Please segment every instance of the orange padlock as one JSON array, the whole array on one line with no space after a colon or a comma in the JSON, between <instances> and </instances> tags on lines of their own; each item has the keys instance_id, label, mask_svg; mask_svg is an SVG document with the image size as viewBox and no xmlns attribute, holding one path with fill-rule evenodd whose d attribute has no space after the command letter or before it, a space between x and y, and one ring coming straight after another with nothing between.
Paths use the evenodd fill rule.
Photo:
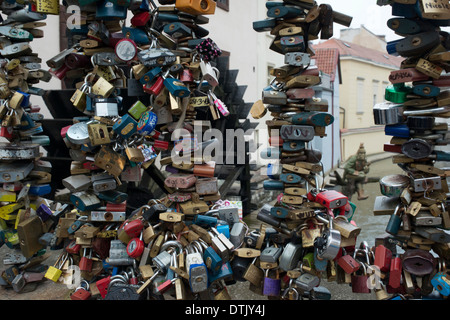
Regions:
<instances>
[{"instance_id":1,"label":"orange padlock","mask_svg":"<svg viewBox=\"0 0 450 320\"><path fill-rule=\"evenodd\" d=\"M212 0L176 0L175 7L179 10L194 15L202 15L215 14L216 2Z\"/></svg>"}]
</instances>

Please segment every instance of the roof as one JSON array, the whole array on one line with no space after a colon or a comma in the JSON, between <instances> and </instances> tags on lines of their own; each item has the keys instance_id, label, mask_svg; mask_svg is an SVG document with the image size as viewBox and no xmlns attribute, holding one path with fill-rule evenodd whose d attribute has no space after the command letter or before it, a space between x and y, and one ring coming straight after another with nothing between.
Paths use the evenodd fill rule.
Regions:
<instances>
[{"instance_id":1,"label":"roof","mask_svg":"<svg viewBox=\"0 0 450 320\"><path fill-rule=\"evenodd\" d=\"M404 58L397 56L390 55L386 52L383 52L368 48L362 46L357 44L333 38L329 40L319 44L313 45L314 50L329 48L334 48L338 49L341 57L351 57L358 58L375 63L389 67L392 67L398 69L400 65Z\"/></svg>"},{"instance_id":2,"label":"roof","mask_svg":"<svg viewBox=\"0 0 450 320\"><path fill-rule=\"evenodd\" d=\"M315 49L315 55L311 58L316 60L316 64L320 71L324 72L326 74L330 75L330 81L333 82L335 81L337 67L340 69L339 50L336 48L324 48L322 49ZM338 80L341 82L341 79Z\"/></svg>"}]
</instances>

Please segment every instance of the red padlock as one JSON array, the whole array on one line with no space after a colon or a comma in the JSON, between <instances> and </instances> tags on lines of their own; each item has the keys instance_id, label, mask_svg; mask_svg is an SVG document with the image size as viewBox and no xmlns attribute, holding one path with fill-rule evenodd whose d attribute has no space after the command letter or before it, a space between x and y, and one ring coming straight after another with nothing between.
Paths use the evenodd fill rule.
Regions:
<instances>
[{"instance_id":1,"label":"red padlock","mask_svg":"<svg viewBox=\"0 0 450 320\"><path fill-rule=\"evenodd\" d=\"M126 210L126 201L117 204L108 202L106 205L106 211L113 212L125 212Z\"/></svg>"},{"instance_id":2,"label":"red padlock","mask_svg":"<svg viewBox=\"0 0 450 320\"><path fill-rule=\"evenodd\" d=\"M76 244L76 240L73 240L66 246L65 251L71 254L78 254L80 250L81 246L80 244Z\"/></svg>"},{"instance_id":3,"label":"red padlock","mask_svg":"<svg viewBox=\"0 0 450 320\"><path fill-rule=\"evenodd\" d=\"M58 69L56 69L52 68L48 71L56 77L61 80L65 78L66 74L70 69L67 65L64 64L63 66Z\"/></svg>"},{"instance_id":4,"label":"red padlock","mask_svg":"<svg viewBox=\"0 0 450 320\"><path fill-rule=\"evenodd\" d=\"M111 281L111 276L109 276L107 277L102 279L95 282L96 286L99 291L102 298L105 298L109 284Z\"/></svg>"},{"instance_id":5,"label":"red padlock","mask_svg":"<svg viewBox=\"0 0 450 320\"><path fill-rule=\"evenodd\" d=\"M379 267L382 272L386 272L390 270L391 261L392 257L392 252L384 246L382 245L378 245L375 250L375 254L374 265Z\"/></svg>"},{"instance_id":6,"label":"red padlock","mask_svg":"<svg viewBox=\"0 0 450 320\"><path fill-rule=\"evenodd\" d=\"M11 126L2 126L0 129L0 136L5 138L7 139L11 139L13 136L13 127Z\"/></svg>"},{"instance_id":7,"label":"red padlock","mask_svg":"<svg viewBox=\"0 0 450 320\"><path fill-rule=\"evenodd\" d=\"M345 212L345 206L348 202L348 197L337 191L333 190L326 190L318 193L315 197L315 202L322 204L322 205L331 210L338 209L339 209L339 214L344 216Z\"/></svg>"},{"instance_id":8,"label":"red padlock","mask_svg":"<svg viewBox=\"0 0 450 320\"><path fill-rule=\"evenodd\" d=\"M91 272L92 270L93 263L92 256L92 251L90 251L89 256L88 258L86 255L86 250L89 248L84 248L83 253L83 255L80 260L79 265L80 271L84 271Z\"/></svg>"},{"instance_id":9,"label":"red padlock","mask_svg":"<svg viewBox=\"0 0 450 320\"><path fill-rule=\"evenodd\" d=\"M389 286L393 288L397 288L400 287L401 282L402 270L402 262L400 257L393 257L391 261L390 267L389 280Z\"/></svg>"},{"instance_id":10,"label":"red padlock","mask_svg":"<svg viewBox=\"0 0 450 320\"><path fill-rule=\"evenodd\" d=\"M133 26L140 27L145 26L150 19L151 17L150 12L146 11L142 12L140 12L136 14L132 17L130 21Z\"/></svg>"},{"instance_id":11,"label":"red padlock","mask_svg":"<svg viewBox=\"0 0 450 320\"><path fill-rule=\"evenodd\" d=\"M123 229L130 238L136 238L139 236L143 229L144 228L144 224L142 220L140 219L136 219L131 221L123 227Z\"/></svg>"},{"instance_id":12,"label":"red padlock","mask_svg":"<svg viewBox=\"0 0 450 320\"><path fill-rule=\"evenodd\" d=\"M192 83L194 80L193 74L191 70L187 68L184 68L181 73L180 76L180 81L181 81L185 83Z\"/></svg>"},{"instance_id":13,"label":"red padlock","mask_svg":"<svg viewBox=\"0 0 450 320\"><path fill-rule=\"evenodd\" d=\"M343 269L345 273L350 274L356 272L360 267L360 263L353 258L352 256L348 255L343 255L345 256L341 256L337 261L339 266Z\"/></svg>"},{"instance_id":14,"label":"red padlock","mask_svg":"<svg viewBox=\"0 0 450 320\"><path fill-rule=\"evenodd\" d=\"M61 129L60 133L62 138L64 139L66 136L67 132L71 126L70 124L69 126L68 126L61 128Z\"/></svg>"},{"instance_id":15,"label":"red padlock","mask_svg":"<svg viewBox=\"0 0 450 320\"><path fill-rule=\"evenodd\" d=\"M136 238L131 239L127 246L127 250L126 248L127 253L131 258L135 258L135 259L139 258L142 254L144 250L145 245L142 239L142 231L141 234L139 238L136 237Z\"/></svg>"},{"instance_id":16,"label":"red padlock","mask_svg":"<svg viewBox=\"0 0 450 320\"><path fill-rule=\"evenodd\" d=\"M143 85L143 89L145 93L151 94L156 96L161 92L164 87L164 81L163 77L158 77L154 83L150 86L147 84Z\"/></svg>"},{"instance_id":17,"label":"red padlock","mask_svg":"<svg viewBox=\"0 0 450 320\"><path fill-rule=\"evenodd\" d=\"M78 288L71 296L71 300L86 300L90 299L91 295L91 293L85 289L83 288Z\"/></svg>"},{"instance_id":18,"label":"red padlock","mask_svg":"<svg viewBox=\"0 0 450 320\"><path fill-rule=\"evenodd\" d=\"M153 147L157 149L167 150L169 146L169 145L168 141L156 140L154 140Z\"/></svg>"}]
</instances>

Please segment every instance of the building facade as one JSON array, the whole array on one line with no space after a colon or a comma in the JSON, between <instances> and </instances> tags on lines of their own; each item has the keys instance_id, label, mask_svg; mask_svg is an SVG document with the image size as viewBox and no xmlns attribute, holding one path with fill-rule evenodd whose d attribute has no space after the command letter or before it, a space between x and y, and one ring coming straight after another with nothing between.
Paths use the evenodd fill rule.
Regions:
<instances>
[{"instance_id":1,"label":"building facade","mask_svg":"<svg viewBox=\"0 0 450 320\"><path fill-rule=\"evenodd\" d=\"M384 133L384 126L375 126L373 118L373 106L384 101L385 88L389 85L388 79L390 72L398 69L403 58L390 55L379 49L387 45L383 36L378 36L372 33L362 26L358 29L343 30L341 39L334 38L314 46L315 49L333 48L339 50L342 82L339 89L340 117L340 133L342 162L356 153L360 143L364 142L367 154L375 154L383 152L383 144L389 142L389 138ZM344 40L348 38L356 43Z\"/></svg>"}]
</instances>

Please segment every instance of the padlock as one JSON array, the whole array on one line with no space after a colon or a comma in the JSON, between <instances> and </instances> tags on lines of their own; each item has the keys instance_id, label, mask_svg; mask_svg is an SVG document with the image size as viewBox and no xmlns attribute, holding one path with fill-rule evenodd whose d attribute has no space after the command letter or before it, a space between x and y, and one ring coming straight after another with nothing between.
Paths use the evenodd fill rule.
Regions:
<instances>
[{"instance_id":1,"label":"padlock","mask_svg":"<svg viewBox=\"0 0 450 320\"><path fill-rule=\"evenodd\" d=\"M204 262L200 252L195 252L191 246L189 252L186 256L186 270L189 275L189 282L191 290L194 293L201 292L206 290L208 286L208 277L207 268Z\"/></svg>"},{"instance_id":2,"label":"padlock","mask_svg":"<svg viewBox=\"0 0 450 320\"><path fill-rule=\"evenodd\" d=\"M401 285L402 271L402 262L400 257L393 257L391 261L389 273L389 283L388 281L389 286L393 288L397 288Z\"/></svg>"},{"instance_id":3,"label":"padlock","mask_svg":"<svg viewBox=\"0 0 450 320\"><path fill-rule=\"evenodd\" d=\"M154 130L156 126L158 119L156 114L151 111L145 111L141 116L139 120L139 122L136 128L139 134L144 135L150 135Z\"/></svg>"},{"instance_id":4,"label":"padlock","mask_svg":"<svg viewBox=\"0 0 450 320\"><path fill-rule=\"evenodd\" d=\"M280 295L281 287L281 280L279 277L279 272L277 268L275 271L276 273L275 278L270 278L269 275L270 269L266 269L265 274L263 286L263 295L270 296L278 296Z\"/></svg>"},{"instance_id":5,"label":"padlock","mask_svg":"<svg viewBox=\"0 0 450 320\"><path fill-rule=\"evenodd\" d=\"M402 207L398 204L394 212L391 216L386 227L385 231L390 234L395 235L397 234L400 228L401 222L402 222L401 217L403 210L402 212L403 207Z\"/></svg>"},{"instance_id":6,"label":"padlock","mask_svg":"<svg viewBox=\"0 0 450 320\"><path fill-rule=\"evenodd\" d=\"M144 250L144 243L142 239L143 235L143 232L141 231L139 238L135 238L131 239L127 246L127 253L131 258L135 258L135 259L139 258L142 254Z\"/></svg>"},{"instance_id":7,"label":"padlock","mask_svg":"<svg viewBox=\"0 0 450 320\"><path fill-rule=\"evenodd\" d=\"M328 222L328 228L324 231L320 237L316 237L314 241L314 247L317 248L317 253L318 257L322 259L333 260L337 255L339 251L341 242L341 235L338 230L333 229L333 220L330 215ZM321 216L317 216L318 219ZM323 220L326 222L326 219Z\"/></svg>"},{"instance_id":8,"label":"padlock","mask_svg":"<svg viewBox=\"0 0 450 320\"><path fill-rule=\"evenodd\" d=\"M367 268L365 264L361 263L359 269L351 275L351 282L352 292L357 293L369 293L372 291L371 290L368 285L368 281L369 277L367 273ZM361 271L358 270L363 270Z\"/></svg>"},{"instance_id":9,"label":"padlock","mask_svg":"<svg viewBox=\"0 0 450 320\"><path fill-rule=\"evenodd\" d=\"M56 283L59 279L62 273L62 269L61 271L62 266L68 258L68 254L66 253L62 253L58 258L53 266L49 266L49 267L44 276L46 278Z\"/></svg>"},{"instance_id":10,"label":"padlock","mask_svg":"<svg viewBox=\"0 0 450 320\"><path fill-rule=\"evenodd\" d=\"M82 287L77 287L79 288L76 288L74 293L70 296L71 300L89 300L91 296L91 294L88 290L90 289L86 289Z\"/></svg>"},{"instance_id":11,"label":"padlock","mask_svg":"<svg viewBox=\"0 0 450 320\"><path fill-rule=\"evenodd\" d=\"M94 146L106 144L109 144L111 141L107 125L102 123L89 123L87 126L88 133L90 141L90 143Z\"/></svg>"}]
</instances>

